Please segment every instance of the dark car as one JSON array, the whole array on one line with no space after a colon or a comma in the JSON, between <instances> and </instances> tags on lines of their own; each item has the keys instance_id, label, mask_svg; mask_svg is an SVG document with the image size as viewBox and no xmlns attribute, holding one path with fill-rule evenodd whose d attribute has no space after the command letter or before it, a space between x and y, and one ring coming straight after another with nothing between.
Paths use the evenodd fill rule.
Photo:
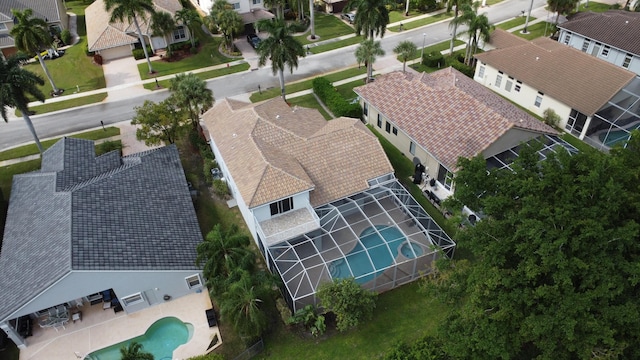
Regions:
<instances>
[{"instance_id":1,"label":"dark car","mask_svg":"<svg viewBox=\"0 0 640 360\"><path fill-rule=\"evenodd\" d=\"M252 34L248 34L247 36L247 40L254 49L256 49L259 45L261 41L261 39L254 33Z\"/></svg>"}]
</instances>

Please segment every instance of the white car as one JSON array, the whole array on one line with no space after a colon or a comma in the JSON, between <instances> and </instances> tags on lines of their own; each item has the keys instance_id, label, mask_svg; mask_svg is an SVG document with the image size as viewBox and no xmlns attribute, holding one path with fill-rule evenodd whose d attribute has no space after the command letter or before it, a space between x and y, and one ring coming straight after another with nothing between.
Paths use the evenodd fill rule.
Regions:
<instances>
[{"instance_id":1,"label":"white car","mask_svg":"<svg viewBox=\"0 0 640 360\"><path fill-rule=\"evenodd\" d=\"M343 13L341 14L341 18L347 21L351 24L354 22L355 18L355 12L350 12L348 13Z\"/></svg>"}]
</instances>

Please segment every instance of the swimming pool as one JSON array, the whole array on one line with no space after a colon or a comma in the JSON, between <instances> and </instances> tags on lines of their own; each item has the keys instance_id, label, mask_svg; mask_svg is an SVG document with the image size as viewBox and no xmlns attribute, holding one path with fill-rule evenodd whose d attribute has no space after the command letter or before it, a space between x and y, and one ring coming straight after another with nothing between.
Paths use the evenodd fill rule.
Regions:
<instances>
[{"instance_id":1,"label":"swimming pool","mask_svg":"<svg viewBox=\"0 0 640 360\"><path fill-rule=\"evenodd\" d=\"M96 351L88 355L85 359L90 360L121 360L120 348L127 346L132 342L137 342L143 345L143 351L153 354L155 360L172 360L173 351L179 346L188 342L193 334L193 325L183 322L177 318L173 317L166 317L159 320L152 324L143 335L119 343Z\"/></svg>"},{"instance_id":2,"label":"swimming pool","mask_svg":"<svg viewBox=\"0 0 640 360\"><path fill-rule=\"evenodd\" d=\"M382 271L391 265L398 254L398 249L406 239L400 230L396 226L377 225L374 227L369 227L363 230L360 236L360 242L342 259L335 260L329 264L329 271L333 279L340 278L355 277L357 282L361 284L368 282L382 273ZM422 249L416 244L411 243L412 249L414 245L421 249L418 256L422 254ZM353 274L349 271L349 266ZM408 252L412 251L407 248Z\"/></svg>"}]
</instances>

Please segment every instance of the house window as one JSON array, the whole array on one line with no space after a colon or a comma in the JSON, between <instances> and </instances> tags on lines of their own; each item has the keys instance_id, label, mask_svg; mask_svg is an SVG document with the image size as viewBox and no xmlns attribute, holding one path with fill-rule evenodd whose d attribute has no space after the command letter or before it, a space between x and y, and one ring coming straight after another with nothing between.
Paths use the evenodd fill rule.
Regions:
<instances>
[{"instance_id":1,"label":"house window","mask_svg":"<svg viewBox=\"0 0 640 360\"><path fill-rule=\"evenodd\" d=\"M498 74L496 77L495 85L496 87L500 87L501 86L502 76L503 75Z\"/></svg>"},{"instance_id":2,"label":"house window","mask_svg":"<svg viewBox=\"0 0 640 360\"><path fill-rule=\"evenodd\" d=\"M121 301L124 306L131 306L137 304L142 303L145 301L141 293L136 293L131 295L121 298Z\"/></svg>"},{"instance_id":3,"label":"house window","mask_svg":"<svg viewBox=\"0 0 640 360\"><path fill-rule=\"evenodd\" d=\"M505 90L508 92L510 92L512 87L513 83L511 80L507 80L505 87Z\"/></svg>"},{"instance_id":4,"label":"house window","mask_svg":"<svg viewBox=\"0 0 640 360\"><path fill-rule=\"evenodd\" d=\"M378 128L382 128L382 119L380 114L378 114L377 119L377 126Z\"/></svg>"},{"instance_id":5,"label":"house window","mask_svg":"<svg viewBox=\"0 0 640 360\"><path fill-rule=\"evenodd\" d=\"M444 167L444 166L440 165L438 171L437 179L447 190L451 190L453 183L453 174Z\"/></svg>"},{"instance_id":6,"label":"house window","mask_svg":"<svg viewBox=\"0 0 640 360\"><path fill-rule=\"evenodd\" d=\"M564 39L563 43L567 45L569 44L571 37L571 33L567 33L564 38Z\"/></svg>"},{"instance_id":7,"label":"house window","mask_svg":"<svg viewBox=\"0 0 640 360\"><path fill-rule=\"evenodd\" d=\"M270 208L272 216L277 214L284 213L293 209L293 201L291 197L270 204Z\"/></svg>"},{"instance_id":8,"label":"house window","mask_svg":"<svg viewBox=\"0 0 640 360\"><path fill-rule=\"evenodd\" d=\"M193 275L185 278L185 280L189 289L199 288L203 287L201 279L199 274L195 274Z\"/></svg>"},{"instance_id":9,"label":"house window","mask_svg":"<svg viewBox=\"0 0 640 360\"><path fill-rule=\"evenodd\" d=\"M536 95L536 100L535 98L534 106L539 108L541 105L542 100L542 96L538 95Z\"/></svg>"},{"instance_id":10,"label":"house window","mask_svg":"<svg viewBox=\"0 0 640 360\"><path fill-rule=\"evenodd\" d=\"M186 38L186 34L185 30L183 26L179 26L173 31L174 40L179 40L184 39Z\"/></svg>"},{"instance_id":11,"label":"house window","mask_svg":"<svg viewBox=\"0 0 640 360\"><path fill-rule=\"evenodd\" d=\"M565 127L567 131L568 131L574 135L579 136L581 134L587 119L587 116L574 109L572 109L569 116L567 123Z\"/></svg>"},{"instance_id":12,"label":"house window","mask_svg":"<svg viewBox=\"0 0 640 360\"><path fill-rule=\"evenodd\" d=\"M589 39L585 39L582 46L582 50L583 52L587 52L588 49L590 45L591 40Z\"/></svg>"},{"instance_id":13,"label":"house window","mask_svg":"<svg viewBox=\"0 0 640 360\"><path fill-rule=\"evenodd\" d=\"M606 44L602 49L602 54L601 52L602 57L608 57L609 52L610 50L610 46L606 46Z\"/></svg>"},{"instance_id":14,"label":"house window","mask_svg":"<svg viewBox=\"0 0 640 360\"><path fill-rule=\"evenodd\" d=\"M387 121L385 125L385 131L388 133L390 133L391 129L391 124Z\"/></svg>"},{"instance_id":15,"label":"house window","mask_svg":"<svg viewBox=\"0 0 640 360\"><path fill-rule=\"evenodd\" d=\"M522 83L521 81L516 81L516 84L514 89L516 92L520 92Z\"/></svg>"},{"instance_id":16,"label":"house window","mask_svg":"<svg viewBox=\"0 0 640 360\"><path fill-rule=\"evenodd\" d=\"M622 65L623 68L628 68L632 59L633 55L628 53L627 53L625 57L624 61Z\"/></svg>"},{"instance_id":17,"label":"house window","mask_svg":"<svg viewBox=\"0 0 640 360\"><path fill-rule=\"evenodd\" d=\"M231 4L234 10L236 10L240 9L240 4L239 2L237 3L233 3Z\"/></svg>"},{"instance_id":18,"label":"house window","mask_svg":"<svg viewBox=\"0 0 640 360\"><path fill-rule=\"evenodd\" d=\"M410 143L409 150L412 155L415 155L415 143L411 141Z\"/></svg>"},{"instance_id":19,"label":"house window","mask_svg":"<svg viewBox=\"0 0 640 360\"><path fill-rule=\"evenodd\" d=\"M261 0L253 0L252 3L253 5L257 5L261 3Z\"/></svg>"},{"instance_id":20,"label":"house window","mask_svg":"<svg viewBox=\"0 0 640 360\"><path fill-rule=\"evenodd\" d=\"M395 135L399 134L398 133L398 131L396 127L394 126L392 129L392 133Z\"/></svg>"},{"instance_id":21,"label":"house window","mask_svg":"<svg viewBox=\"0 0 640 360\"><path fill-rule=\"evenodd\" d=\"M3 23L0 23L0 31L5 30L7 30L7 26Z\"/></svg>"},{"instance_id":22,"label":"house window","mask_svg":"<svg viewBox=\"0 0 640 360\"><path fill-rule=\"evenodd\" d=\"M485 70L485 66L480 66L478 72L478 77L483 78L484 76Z\"/></svg>"},{"instance_id":23,"label":"house window","mask_svg":"<svg viewBox=\"0 0 640 360\"><path fill-rule=\"evenodd\" d=\"M368 114L368 103L365 102L363 106L363 113L366 117Z\"/></svg>"}]
</instances>

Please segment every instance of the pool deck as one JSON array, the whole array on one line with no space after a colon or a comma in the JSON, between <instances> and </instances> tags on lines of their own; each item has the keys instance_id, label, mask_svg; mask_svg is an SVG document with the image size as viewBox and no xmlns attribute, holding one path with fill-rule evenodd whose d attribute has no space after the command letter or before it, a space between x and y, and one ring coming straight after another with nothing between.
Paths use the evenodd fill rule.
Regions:
<instances>
[{"instance_id":1,"label":"pool deck","mask_svg":"<svg viewBox=\"0 0 640 360\"><path fill-rule=\"evenodd\" d=\"M128 315L123 312L115 314L111 309L103 310L100 305L89 306L88 304L80 308L82 312L82 320L68 323L63 329L56 330L52 328L41 329L35 326L32 337L27 338L28 348L20 350L20 360L69 359L79 359L94 351L132 338L141 335L156 321L162 318L171 316L176 317L186 323L191 323L194 327L194 333L189 342L177 348L173 354L173 360L184 359L206 353L208 346L213 338L217 333L219 341L216 347L223 343L218 327L210 328L204 311L212 307L210 299L206 290L201 293L196 293L156 305L151 307Z\"/></svg>"}]
</instances>

